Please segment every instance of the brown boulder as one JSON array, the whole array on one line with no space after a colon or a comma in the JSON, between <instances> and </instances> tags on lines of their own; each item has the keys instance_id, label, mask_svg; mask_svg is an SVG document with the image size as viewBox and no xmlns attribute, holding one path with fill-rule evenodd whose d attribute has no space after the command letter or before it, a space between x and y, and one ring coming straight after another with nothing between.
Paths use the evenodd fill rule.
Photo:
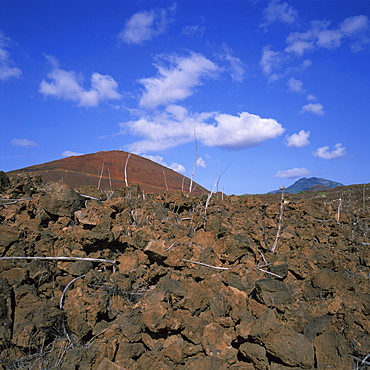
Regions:
<instances>
[{"instance_id":1,"label":"brown boulder","mask_svg":"<svg viewBox=\"0 0 370 370\"><path fill-rule=\"evenodd\" d=\"M281 325L272 331L265 337L261 339L261 342L266 349L268 353L277 358L286 365L300 367L304 369L311 369L314 365L315 360L314 353L314 348L311 342L303 334L297 333L288 327Z\"/></svg>"},{"instance_id":2,"label":"brown boulder","mask_svg":"<svg viewBox=\"0 0 370 370\"><path fill-rule=\"evenodd\" d=\"M289 303L293 301L292 293L289 287L284 283L278 280L272 279L263 279L259 280L255 283L256 289L256 297L259 302L267 306L271 307Z\"/></svg>"},{"instance_id":3,"label":"brown boulder","mask_svg":"<svg viewBox=\"0 0 370 370\"><path fill-rule=\"evenodd\" d=\"M50 183L41 197L40 202L42 208L49 214L53 216L66 217L73 217L74 212L84 207L84 201L86 200L64 183Z\"/></svg>"},{"instance_id":4,"label":"brown boulder","mask_svg":"<svg viewBox=\"0 0 370 370\"><path fill-rule=\"evenodd\" d=\"M4 255L9 247L11 245L15 242L19 240L20 236L20 232L16 229L13 227L3 224L0 223L0 255Z\"/></svg>"},{"instance_id":5,"label":"brown boulder","mask_svg":"<svg viewBox=\"0 0 370 370\"><path fill-rule=\"evenodd\" d=\"M263 347L255 343L250 343L246 342L241 345L239 349L241 353L246 359L254 364L256 369L263 370L267 370L268 368L268 360L266 356L266 349Z\"/></svg>"}]
</instances>

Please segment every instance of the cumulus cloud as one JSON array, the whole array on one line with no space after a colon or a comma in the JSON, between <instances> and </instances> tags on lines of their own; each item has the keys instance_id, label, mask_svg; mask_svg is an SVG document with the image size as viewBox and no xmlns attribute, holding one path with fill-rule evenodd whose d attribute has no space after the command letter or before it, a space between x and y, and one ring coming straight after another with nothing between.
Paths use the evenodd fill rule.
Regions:
<instances>
[{"instance_id":1,"label":"cumulus cloud","mask_svg":"<svg viewBox=\"0 0 370 370\"><path fill-rule=\"evenodd\" d=\"M199 157L196 162L196 165L199 167L206 168L206 164L202 157Z\"/></svg>"},{"instance_id":2,"label":"cumulus cloud","mask_svg":"<svg viewBox=\"0 0 370 370\"><path fill-rule=\"evenodd\" d=\"M166 32L168 26L173 20L173 15L177 7L174 6L168 9L160 9L138 12L126 21L123 30L117 35L120 41L127 44L142 44L143 42L151 40Z\"/></svg>"},{"instance_id":3,"label":"cumulus cloud","mask_svg":"<svg viewBox=\"0 0 370 370\"><path fill-rule=\"evenodd\" d=\"M187 26L183 28L181 34L185 36L203 36L205 29L205 27L204 26L194 25L192 26Z\"/></svg>"},{"instance_id":4,"label":"cumulus cloud","mask_svg":"<svg viewBox=\"0 0 370 370\"><path fill-rule=\"evenodd\" d=\"M182 107L175 106L171 106L162 112L157 111L151 115L144 113L136 120L120 123L120 127L124 133L127 129L134 135L142 137L142 141L132 144L132 148L135 147L138 152L145 152L158 150L162 150L190 142L194 140L194 129L196 132L197 141L206 146L213 147L218 147L236 150L256 146L267 140L275 138L281 135L285 130L280 123L273 119L269 118L265 118L245 112L240 113L236 115L225 114L217 112L208 112L192 114Z\"/></svg>"},{"instance_id":5,"label":"cumulus cloud","mask_svg":"<svg viewBox=\"0 0 370 370\"><path fill-rule=\"evenodd\" d=\"M54 56L45 56L52 66L51 70L47 76L49 81L43 79L40 85L39 92L45 96L52 96L61 99L75 101L79 106L92 107L99 105L103 101L120 99L122 96L117 92L118 84L111 76L98 73L93 73L91 77L91 87L89 90L85 90L83 86L83 76L73 71L67 71L60 68L59 62Z\"/></svg>"},{"instance_id":6,"label":"cumulus cloud","mask_svg":"<svg viewBox=\"0 0 370 370\"><path fill-rule=\"evenodd\" d=\"M309 170L305 168L295 168L291 169L279 171L275 174L275 177L282 178L288 178L292 179L296 178L303 177L310 175L312 172Z\"/></svg>"},{"instance_id":7,"label":"cumulus cloud","mask_svg":"<svg viewBox=\"0 0 370 370\"><path fill-rule=\"evenodd\" d=\"M263 73L269 78L270 82L273 82L279 79L282 75L280 74L274 73L274 69L276 69L280 67L285 58L283 53L279 52L276 52L272 50L270 45L266 45L263 49L261 59L259 63L261 68L262 68Z\"/></svg>"},{"instance_id":8,"label":"cumulus cloud","mask_svg":"<svg viewBox=\"0 0 370 370\"><path fill-rule=\"evenodd\" d=\"M68 150L67 150L63 152L62 155L63 157L78 156L83 155L83 153L76 152Z\"/></svg>"},{"instance_id":9,"label":"cumulus cloud","mask_svg":"<svg viewBox=\"0 0 370 370\"><path fill-rule=\"evenodd\" d=\"M322 115L325 113L323 105L319 103L308 103L308 104L303 106L301 111L299 112L302 113L310 113L318 115Z\"/></svg>"},{"instance_id":10,"label":"cumulus cloud","mask_svg":"<svg viewBox=\"0 0 370 370\"><path fill-rule=\"evenodd\" d=\"M245 65L240 59L233 55L232 51L226 44L224 45L223 46L223 52L222 54L218 54L218 57L222 59L227 64L226 69L230 74L232 79L237 82L242 82L245 78Z\"/></svg>"},{"instance_id":11,"label":"cumulus cloud","mask_svg":"<svg viewBox=\"0 0 370 370\"><path fill-rule=\"evenodd\" d=\"M342 144L341 143L337 143L336 145L335 143L334 149L330 151L330 147L328 146L321 147L316 150L313 154L315 156L320 158L329 160L336 159L342 157L346 155L346 148L342 146Z\"/></svg>"},{"instance_id":12,"label":"cumulus cloud","mask_svg":"<svg viewBox=\"0 0 370 370\"><path fill-rule=\"evenodd\" d=\"M286 145L289 147L302 147L306 146L310 144L309 139L310 135L310 131L306 131L302 130L297 134L293 134L289 136L286 137Z\"/></svg>"},{"instance_id":13,"label":"cumulus cloud","mask_svg":"<svg viewBox=\"0 0 370 370\"><path fill-rule=\"evenodd\" d=\"M293 92L299 93L304 91L303 86L303 82L300 80L294 78L290 78L287 83L288 91Z\"/></svg>"},{"instance_id":14,"label":"cumulus cloud","mask_svg":"<svg viewBox=\"0 0 370 370\"><path fill-rule=\"evenodd\" d=\"M320 48L333 49L340 47L344 38L348 38L352 39L351 47L354 52L362 49L364 45L368 43L369 39L367 34L369 29L369 18L364 15L359 15L346 18L337 28L330 28L330 22L325 20L323 21L315 21L311 22L311 28L304 32L294 32L289 35L286 40L287 45L285 51L289 53L293 53L300 56L309 51Z\"/></svg>"},{"instance_id":15,"label":"cumulus cloud","mask_svg":"<svg viewBox=\"0 0 370 370\"><path fill-rule=\"evenodd\" d=\"M288 24L292 24L296 22L298 17L297 11L286 2L280 3L280 0L273 0L269 2L269 3L263 14L265 22L260 25L261 28L267 29L267 26L276 22L279 22Z\"/></svg>"},{"instance_id":16,"label":"cumulus cloud","mask_svg":"<svg viewBox=\"0 0 370 370\"><path fill-rule=\"evenodd\" d=\"M158 71L157 76L153 77L140 79L139 82L143 85L145 89L139 103L142 108L149 109L154 109L160 105L164 105L185 99L193 94L193 88L202 84L202 79L208 77L215 78L219 69L214 63L199 53L190 53L188 57L183 57L176 55L164 55L157 57L158 62L154 64Z\"/></svg>"},{"instance_id":17,"label":"cumulus cloud","mask_svg":"<svg viewBox=\"0 0 370 370\"><path fill-rule=\"evenodd\" d=\"M11 144L12 146L28 148L35 147L39 146L35 141L23 138L22 139L16 138L15 138L11 140Z\"/></svg>"},{"instance_id":18,"label":"cumulus cloud","mask_svg":"<svg viewBox=\"0 0 370 370\"><path fill-rule=\"evenodd\" d=\"M15 66L13 62L9 53L6 48L12 44L12 40L6 36L0 30L0 80L5 81L11 78L16 78L21 77L22 73L21 69Z\"/></svg>"},{"instance_id":19,"label":"cumulus cloud","mask_svg":"<svg viewBox=\"0 0 370 370\"><path fill-rule=\"evenodd\" d=\"M179 173L183 173L182 174L186 172L186 170L184 166L178 163L174 162L171 163L171 165L168 165L164 160L162 156L154 156L145 154L142 156L153 161L163 166L171 169Z\"/></svg>"},{"instance_id":20,"label":"cumulus cloud","mask_svg":"<svg viewBox=\"0 0 370 370\"><path fill-rule=\"evenodd\" d=\"M317 100L316 96L313 94L308 94L306 98L308 101L313 101Z\"/></svg>"}]
</instances>

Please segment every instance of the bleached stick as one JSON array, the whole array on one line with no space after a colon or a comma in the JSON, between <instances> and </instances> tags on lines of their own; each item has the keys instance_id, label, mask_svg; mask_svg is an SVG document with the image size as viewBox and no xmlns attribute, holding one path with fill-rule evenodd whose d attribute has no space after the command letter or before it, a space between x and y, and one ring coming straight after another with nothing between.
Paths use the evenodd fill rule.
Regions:
<instances>
[{"instance_id":1,"label":"bleached stick","mask_svg":"<svg viewBox=\"0 0 370 370\"><path fill-rule=\"evenodd\" d=\"M339 200L338 209L336 217L336 221L339 223L340 218L340 214L342 206L342 200L340 197Z\"/></svg>"},{"instance_id":2,"label":"bleached stick","mask_svg":"<svg viewBox=\"0 0 370 370\"><path fill-rule=\"evenodd\" d=\"M186 259L179 259L182 261L190 263L196 264L207 267L220 270L229 270L230 268L223 267L219 267L206 264L201 262L188 260Z\"/></svg>"},{"instance_id":3,"label":"bleached stick","mask_svg":"<svg viewBox=\"0 0 370 370\"><path fill-rule=\"evenodd\" d=\"M282 276L276 274L269 271L264 270L261 268L257 266L257 269L262 272L272 275L281 279L283 279L283 277L280 277Z\"/></svg>"},{"instance_id":4,"label":"bleached stick","mask_svg":"<svg viewBox=\"0 0 370 370\"><path fill-rule=\"evenodd\" d=\"M276 249L281 230L283 214L284 202L284 195L285 187L281 187L282 195L281 197L280 212L278 226L278 228L275 240L271 249L272 252L274 253Z\"/></svg>"},{"instance_id":5,"label":"bleached stick","mask_svg":"<svg viewBox=\"0 0 370 370\"><path fill-rule=\"evenodd\" d=\"M98 198L82 194L77 191L75 192L79 194L79 195L88 199L94 200L101 201L101 198Z\"/></svg>"},{"instance_id":6,"label":"bleached stick","mask_svg":"<svg viewBox=\"0 0 370 370\"><path fill-rule=\"evenodd\" d=\"M62 309L63 308L63 304L64 296L66 292L69 287L70 286L77 280L86 276L87 275L83 275L79 276L75 278L70 282L67 285L63 291L60 299L60 309Z\"/></svg>"},{"instance_id":7,"label":"bleached stick","mask_svg":"<svg viewBox=\"0 0 370 370\"><path fill-rule=\"evenodd\" d=\"M21 201L30 200L34 198L24 198L22 199L0 199L0 206L1 205L5 205L14 204ZM1 203L1 202L5 201L7 202L5 203Z\"/></svg>"},{"instance_id":8,"label":"bleached stick","mask_svg":"<svg viewBox=\"0 0 370 370\"><path fill-rule=\"evenodd\" d=\"M102 178L104 167L105 160L104 159L102 166L102 168L100 176L98 183L98 187L96 188L100 189L100 186Z\"/></svg>"},{"instance_id":9,"label":"bleached stick","mask_svg":"<svg viewBox=\"0 0 370 370\"><path fill-rule=\"evenodd\" d=\"M166 187L166 191L168 191L168 187L165 173L163 166L162 169L165 185Z\"/></svg>"},{"instance_id":10,"label":"bleached stick","mask_svg":"<svg viewBox=\"0 0 370 370\"><path fill-rule=\"evenodd\" d=\"M193 189L193 182L196 168L198 159L198 142L197 140L195 126L194 128L194 138L196 150L195 160L192 172L190 185L189 188L189 193L191 193Z\"/></svg>"},{"instance_id":11,"label":"bleached stick","mask_svg":"<svg viewBox=\"0 0 370 370\"><path fill-rule=\"evenodd\" d=\"M129 159L132 153L132 151L130 151L130 154L129 152L125 163L124 171L125 183L126 187L128 187L127 172L127 168ZM134 149L135 151L136 146Z\"/></svg>"},{"instance_id":12,"label":"bleached stick","mask_svg":"<svg viewBox=\"0 0 370 370\"><path fill-rule=\"evenodd\" d=\"M105 263L116 264L116 260L101 259L93 258L73 257L42 257L44 256L36 257L20 257L16 256L18 257L0 257L0 260L13 260L11 259L20 260L24 259L27 260L47 260L68 261L78 261L78 260L94 262L100 262Z\"/></svg>"}]
</instances>

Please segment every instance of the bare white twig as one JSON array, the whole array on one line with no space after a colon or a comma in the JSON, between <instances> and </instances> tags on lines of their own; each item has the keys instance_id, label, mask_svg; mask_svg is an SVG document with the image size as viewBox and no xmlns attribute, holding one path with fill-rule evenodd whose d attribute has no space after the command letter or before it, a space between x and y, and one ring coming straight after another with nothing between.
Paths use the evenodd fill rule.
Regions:
<instances>
[{"instance_id":1,"label":"bare white twig","mask_svg":"<svg viewBox=\"0 0 370 370\"><path fill-rule=\"evenodd\" d=\"M194 126L194 137L196 153L195 158L194 164L192 172L190 184L189 189L189 193L191 193L193 189L192 189L195 172L197 164L198 158L198 145L195 128Z\"/></svg>"},{"instance_id":2,"label":"bare white twig","mask_svg":"<svg viewBox=\"0 0 370 370\"><path fill-rule=\"evenodd\" d=\"M130 154L129 152L125 163L124 171L125 183L126 187L128 187L127 172L127 168L129 159L132 153L131 151Z\"/></svg>"},{"instance_id":3,"label":"bare white twig","mask_svg":"<svg viewBox=\"0 0 370 370\"><path fill-rule=\"evenodd\" d=\"M82 194L77 191L76 191L79 195L88 199L94 200L101 201L101 198L98 198Z\"/></svg>"},{"instance_id":4,"label":"bare white twig","mask_svg":"<svg viewBox=\"0 0 370 370\"><path fill-rule=\"evenodd\" d=\"M103 160L102 168L101 170L100 177L98 183L98 187L96 188L100 189L101 181L103 173L105 160Z\"/></svg>"},{"instance_id":5,"label":"bare white twig","mask_svg":"<svg viewBox=\"0 0 370 370\"><path fill-rule=\"evenodd\" d=\"M168 251L172 249L172 247L176 244L180 244L178 242L174 242L165 250Z\"/></svg>"},{"instance_id":6,"label":"bare white twig","mask_svg":"<svg viewBox=\"0 0 370 370\"><path fill-rule=\"evenodd\" d=\"M207 267L220 270L230 270L230 268L223 267L219 267L206 264L201 262L188 260L186 259L180 259L181 261L191 263L196 264Z\"/></svg>"},{"instance_id":7,"label":"bare white twig","mask_svg":"<svg viewBox=\"0 0 370 370\"><path fill-rule=\"evenodd\" d=\"M363 365L370 365L370 362L367 362L366 360L370 355L368 355L363 359L357 357L352 355L348 355L351 357L355 359L355 360L360 362L361 361L360 365L362 366Z\"/></svg>"},{"instance_id":8,"label":"bare white twig","mask_svg":"<svg viewBox=\"0 0 370 370\"><path fill-rule=\"evenodd\" d=\"M165 173L164 169L162 166L163 177L164 175L164 180L166 188L166 191L168 191L168 187Z\"/></svg>"},{"instance_id":9,"label":"bare white twig","mask_svg":"<svg viewBox=\"0 0 370 370\"><path fill-rule=\"evenodd\" d=\"M112 184L111 179L110 172L109 168L107 169L109 178L110 189L112 189Z\"/></svg>"},{"instance_id":10,"label":"bare white twig","mask_svg":"<svg viewBox=\"0 0 370 370\"><path fill-rule=\"evenodd\" d=\"M108 330L108 328L107 328L103 330L102 331L95 335L87 342L85 346L88 347L92 344L93 340Z\"/></svg>"},{"instance_id":11,"label":"bare white twig","mask_svg":"<svg viewBox=\"0 0 370 370\"><path fill-rule=\"evenodd\" d=\"M260 253L265 264L265 266L268 266L269 264L265 258L264 254L258 249L259 254Z\"/></svg>"},{"instance_id":12,"label":"bare white twig","mask_svg":"<svg viewBox=\"0 0 370 370\"><path fill-rule=\"evenodd\" d=\"M205 213L207 213L207 209L212 196L217 184L217 182L216 180L212 189L207 198L205 206Z\"/></svg>"},{"instance_id":13,"label":"bare white twig","mask_svg":"<svg viewBox=\"0 0 370 370\"><path fill-rule=\"evenodd\" d=\"M78 261L78 260L94 262L100 262L105 263L116 264L116 260L100 259L94 258L74 257L42 257L44 256L36 257L30 257L24 256L26 257L20 257L16 256L18 257L0 257L0 260L10 260L12 259L19 260L23 259L28 260L47 260L68 261Z\"/></svg>"},{"instance_id":14,"label":"bare white twig","mask_svg":"<svg viewBox=\"0 0 370 370\"><path fill-rule=\"evenodd\" d=\"M229 165L228 165L215 182L213 187L207 198L207 199L205 207L205 214L207 211L207 209L212 196L216 188L217 193L218 191L218 185L220 180L222 176L226 171L228 169Z\"/></svg>"},{"instance_id":15,"label":"bare white twig","mask_svg":"<svg viewBox=\"0 0 370 370\"><path fill-rule=\"evenodd\" d=\"M0 199L0 205L5 205L14 204L21 201L30 200L34 198L24 198L22 199ZM4 201L5 201L5 203L1 203Z\"/></svg>"},{"instance_id":16,"label":"bare white twig","mask_svg":"<svg viewBox=\"0 0 370 370\"><path fill-rule=\"evenodd\" d=\"M64 296L66 292L70 285L71 285L77 280L86 276L87 275L83 275L79 276L75 278L70 282L67 285L63 291L60 299L60 309L64 308L63 307L63 304Z\"/></svg>"},{"instance_id":17,"label":"bare white twig","mask_svg":"<svg viewBox=\"0 0 370 370\"><path fill-rule=\"evenodd\" d=\"M218 185L220 180L223 175L227 170L229 168L230 164L228 164L226 168L224 170L220 175L217 180L216 185L216 192L218 192Z\"/></svg>"},{"instance_id":18,"label":"bare white twig","mask_svg":"<svg viewBox=\"0 0 370 370\"><path fill-rule=\"evenodd\" d=\"M283 279L283 277L280 277L282 276L276 274L269 271L264 270L258 266L257 265L257 269L262 272L269 274L270 274L281 279Z\"/></svg>"},{"instance_id":19,"label":"bare white twig","mask_svg":"<svg viewBox=\"0 0 370 370\"><path fill-rule=\"evenodd\" d=\"M340 214L342 206L342 200L343 199L339 198L338 210L337 213L336 217L335 217L337 222L339 223L340 218Z\"/></svg>"},{"instance_id":20,"label":"bare white twig","mask_svg":"<svg viewBox=\"0 0 370 370\"><path fill-rule=\"evenodd\" d=\"M276 249L279 237L280 237L280 233L282 224L283 213L284 203L284 195L285 187L282 187L280 188L282 192L280 208L280 212L278 224L278 228L275 240L272 247L271 246L271 251L274 253Z\"/></svg>"}]
</instances>

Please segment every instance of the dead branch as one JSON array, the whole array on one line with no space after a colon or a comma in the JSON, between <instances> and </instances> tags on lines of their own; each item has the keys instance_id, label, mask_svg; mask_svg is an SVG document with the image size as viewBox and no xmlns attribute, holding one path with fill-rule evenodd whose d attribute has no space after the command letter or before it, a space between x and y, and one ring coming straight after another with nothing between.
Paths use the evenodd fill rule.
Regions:
<instances>
[{"instance_id":1,"label":"dead branch","mask_svg":"<svg viewBox=\"0 0 370 370\"><path fill-rule=\"evenodd\" d=\"M257 266L257 269L262 272L272 275L281 279L283 279L283 277L280 277L282 276L276 274L269 271L263 270L261 267Z\"/></svg>"},{"instance_id":2,"label":"dead branch","mask_svg":"<svg viewBox=\"0 0 370 370\"><path fill-rule=\"evenodd\" d=\"M21 201L24 201L34 199L32 198L23 198L21 199L0 199L0 205L5 205L14 204ZM6 201L6 203L1 203L4 201Z\"/></svg>"},{"instance_id":3,"label":"dead branch","mask_svg":"<svg viewBox=\"0 0 370 370\"><path fill-rule=\"evenodd\" d=\"M97 262L105 263L116 264L115 260L100 259L94 258L74 257L25 257L21 257L15 256L17 257L0 257L0 260L13 260L11 259L20 260L24 259L27 260L47 260L68 261L76 261L80 260L84 261Z\"/></svg>"},{"instance_id":4,"label":"dead branch","mask_svg":"<svg viewBox=\"0 0 370 370\"><path fill-rule=\"evenodd\" d=\"M67 285L63 291L60 299L60 309L63 309L63 304L64 296L66 292L69 287L70 286L77 280L86 276L87 275L82 275L80 276L79 276L75 278L70 282Z\"/></svg>"},{"instance_id":5,"label":"dead branch","mask_svg":"<svg viewBox=\"0 0 370 370\"><path fill-rule=\"evenodd\" d=\"M230 268L223 267L219 267L206 264L201 262L188 260L186 259L180 259L181 261L191 263L196 264L207 267L220 270L230 270Z\"/></svg>"},{"instance_id":6,"label":"dead branch","mask_svg":"<svg viewBox=\"0 0 370 370\"><path fill-rule=\"evenodd\" d=\"M281 230L283 214L284 204L284 195L285 187L282 187L280 188L282 192L280 207L280 212L278 224L278 228L275 240L272 247L271 246L271 251L274 253L276 249Z\"/></svg>"}]
</instances>

